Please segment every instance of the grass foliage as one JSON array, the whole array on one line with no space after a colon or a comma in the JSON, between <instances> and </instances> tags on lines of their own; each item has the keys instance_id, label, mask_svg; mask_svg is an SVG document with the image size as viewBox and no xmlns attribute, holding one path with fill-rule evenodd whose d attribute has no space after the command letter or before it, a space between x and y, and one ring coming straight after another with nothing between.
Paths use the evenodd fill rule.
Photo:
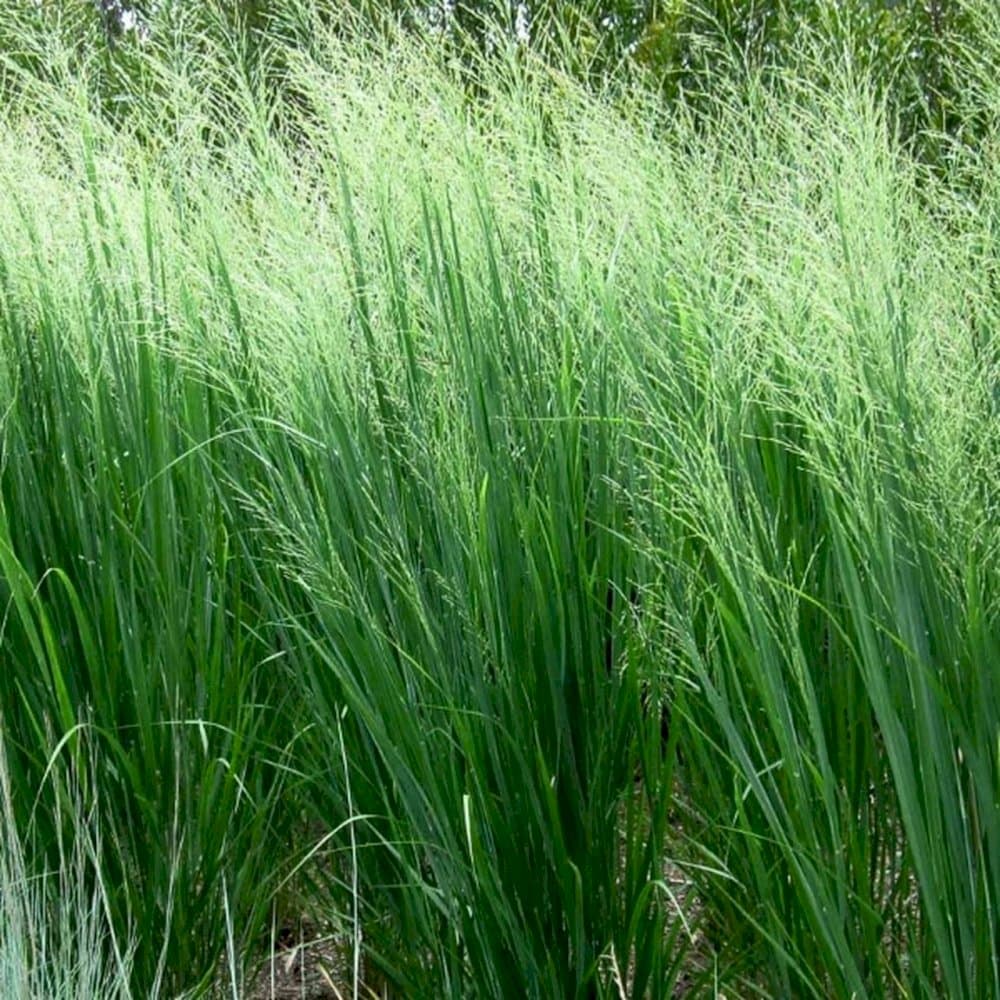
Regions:
<instances>
[{"instance_id":1,"label":"grass foliage","mask_svg":"<svg viewBox=\"0 0 1000 1000\"><path fill-rule=\"evenodd\" d=\"M94 67L56 39L38 67L7 58L0 140L0 723L5 765L0 883L0 991L5 996L174 996L240 980L280 922L308 911L341 927L355 982L412 997L669 997L676 991L801 997L983 997L1000 995L1000 495L999 200L1000 25L975 9L986 44L972 57L964 110L980 135L932 172L906 154L892 117L854 65L763 80L720 66L718 90L696 118L633 90L610 101L521 51L482 65L475 94L422 43L369 44L314 25L307 46L273 39L284 99L234 57L237 34L202 32L189 60L134 46L130 96L113 120L92 110Z\"/></svg>"}]
</instances>

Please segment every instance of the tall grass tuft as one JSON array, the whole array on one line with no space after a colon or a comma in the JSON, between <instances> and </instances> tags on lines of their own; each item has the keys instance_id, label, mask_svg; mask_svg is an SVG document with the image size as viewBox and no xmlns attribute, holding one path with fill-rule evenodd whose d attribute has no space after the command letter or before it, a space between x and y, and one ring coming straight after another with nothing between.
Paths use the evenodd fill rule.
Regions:
<instances>
[{"instance_id":1,"label":"tall grass tuft","mask_svg":"<svg viewBox=\"0 0 1000 1000\"><path fill-rule=\"evenodd\" d=\"M114 939L114 928L109 926L105 890L93 865L100 852L99 832L82 824L74 829L71 843L61 844L56 870L34 875L30 859L30 830L26 836L15 816L5 753L0 743L0 822L3 831L0 859L0 992L13 1000L32 1000L41 996L64 1000L84 996L123 1000L131 996L129 984L131 957L128 939Z\"/></svg>"},{"instance_id":2,"label":"tall grass tuft","mask_svg":"<svg viewBox=\"0 0 1000 1000\"><path fill-rule=\"evenodd\" d=\"M636 90L602 98L520 48L457 74L426 41L342 37L302 11L253 41L269 53L263 76L240 53L239 31L193 23L191 47L134 47L113 116L92 107L108 68L57 48L51 74L4 62L17 85L0 121L0 627L0 705L6 757L4 815L12 847L0 856L0 881L13 932L0 938L0 963L30 995L39 942L70 941L44 968L103 995L167 996L239 988L242 971L280 947L273 933L307 915L345 940L353 981L337 985L417 997L668 997L676 993L829 997L977 997L998 994L1000 631L994 165L985 151L962 146L932 173L910 157L877 90L850 64L763 80L728 70L697 118ZM994 115L996 51L985 46L965 116ZM67 879L62 912L46 887L50 870ZM95 963L75 971L78 941Z\"/></svg>"}]
</instances>

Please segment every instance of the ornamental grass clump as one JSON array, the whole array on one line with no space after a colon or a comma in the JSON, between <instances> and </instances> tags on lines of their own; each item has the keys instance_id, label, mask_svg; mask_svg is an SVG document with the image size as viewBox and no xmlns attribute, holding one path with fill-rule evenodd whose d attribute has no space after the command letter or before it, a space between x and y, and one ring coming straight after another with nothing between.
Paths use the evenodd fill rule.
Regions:
<instances>
[{"instance_id":1,"label":"ornamental grass clump","mask_svg":"<svg viewBox=\"0 0 1000 1000\"><path fill-rule=\"evenodd\" d=\"M931 171L911 155L886 104L853 64L758 77L730 64L694 114L634 87L600 95L520 45L457 70L424 38L347 35L310 21L309 43L273 24L249 62L239 33L201 27L185 46L135 46L114 115L94 105L106 70L61 48L48 75L6 62L13 93L0 116L0 393L0 718L7 765L0 905L13 908L0 959L30 994L37 942L62 942L45 968L76 984L75 947L87 941L87 995L240 994L257 964L280 965L291 930L306 918L344 952L336 988L418 997L757 995L835 997L980 997L998 993L996 906L1000 884L998 394L995 167L984 151L958 145ZM994 115L997 47L983 46L964 116Z\"/></svg>"}]
</instances>

